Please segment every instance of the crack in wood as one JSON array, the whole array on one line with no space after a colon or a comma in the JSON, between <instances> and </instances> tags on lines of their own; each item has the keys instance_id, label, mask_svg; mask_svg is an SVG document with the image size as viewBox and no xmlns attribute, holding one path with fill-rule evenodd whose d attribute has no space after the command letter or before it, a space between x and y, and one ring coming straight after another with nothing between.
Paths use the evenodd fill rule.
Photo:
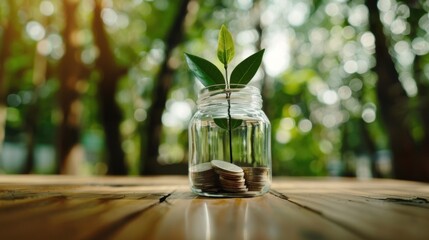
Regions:
<instances>
[{"instance_id":1,"label":"crack in wood","mask_svg":"<svg viewBox=\"0 0 429 240\"><path fill-rule=\"evenodd\" d=\"M118 219L114 222L105 226L104 229L96 233L96 235L89 238L87 239L105 239L107 238L116 232L131 221L135 219L142 214L151 209L165 202L165 203L170 204L167 200L167 198L171 196L174 192L174 191L160 197L158 202L154 202L153 204L149 205L146 207L131 213Z\"/></svg>"},{"instance_id":2,"label":"crack in wood","mask_svg":"<svg viewBox=\"0 0 429 240\"><path fill-rule=\"evenodd\" d=\"M13 201L17 200L36 199L42 198L57 197L63 197L63 194L59 193L51 193L53 192L41 193L35 194L34 192L20 191L3 191L5 192L0 192L0 200Z\"/></svg>"},{"instance_id":3,"label":"crack in wood","mask_svg":"<svg viewBox=\"0 0 429 240\"><path fill-rule=\"evenodd\" d=\"M291 199L287 196L271 188L270 192L272 195L281 199L289 202L297 206L315 214L316 214L327 221L328 221L348 231L353 234L354 234L360 238L365 239L370 239L370 237L343 223L342 222L328 216L321 211L303 204L302 204Z\"/></svg>"},{"instance_id":4,"label":"crack in wood","mask_svg":"<svg viewBox=\"0 0 429 240\"><path fill-rule=\"evenodd\" d=\"M429 201L425 198L418 197L410 198L399 198L389 197L384 199L379 199L389 202L400 203L413 205L418 204L418 205L423 204L429 204Z\"/></svg>"},{"instance_id":5,"label":"crack in wood","mask_svg":"<svg viewBox=\"0 0 429 240\"><path fill-rule=\"evenodd\" d=\"M386 198L376 198L376 200L383 201L390 203L398 204L408 206L416 207L420 208L429 209L429 200L425 198L420 197L408 198L392 197L388 197Z\"/></svg>"},{"instance_id":6,"label":"crack in wood","mask_svg":"<svg viewBox=\"0 0 429 240\"><path fill-rule=\"evenodd\" d=\"M168 203L167 200L167 198L171 196L174 192L174 191L170 193L164 196L163 196L159 199L159 203L165 202Z\"/></svg>"},{"instance_id":7,"label":"crack in wood","mask_svg":"<svg viewBox=\"0 0 429 240\"><path fill-rule=\"evenodd\" d=\"M289 198L285 195L284 194L273 189L270 189L270 194L272 194L274 196L284 200L289 200Z\"/></svg>"},{"instance_id":8,"label":"crack in wood","mask_svg":"<svg viewBox=\"0 0 429 240\"><path fill-rule=\"evenodd\" d=\"M323 217L327 219L329 218L323 214L324 213L320 211L311 207L301 204L290 199L288 199L286 200L298 206L307 210Z\"/></svg>"}]
</instances>

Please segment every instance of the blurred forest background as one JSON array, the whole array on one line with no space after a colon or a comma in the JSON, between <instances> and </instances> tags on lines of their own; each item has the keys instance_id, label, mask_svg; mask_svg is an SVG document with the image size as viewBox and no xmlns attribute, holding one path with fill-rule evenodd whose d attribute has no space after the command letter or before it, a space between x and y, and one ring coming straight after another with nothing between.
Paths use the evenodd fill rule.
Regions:
<instances>
[{"instance_id":1,"label":"blurred forest background","mask_svg":"<svg viewBox=\"0 0 429 240\"><path fill-rule=\"evenodd\" d=\"M217 33L221 25L225 23L234 35L238 62L262 47L266 49L263 65L252 83L262 90L265 111L272 123L273 175L322 176L392 177L425 181L429 181L429 3L425 0L313 0L205 0L123 0L1 0L0 5L0 173L75 174L81 175L187 173L187 125L194 111L198 91L201 87L188 71L183 53L188 52L216 62Z\"/></svg>"}]
</instances>

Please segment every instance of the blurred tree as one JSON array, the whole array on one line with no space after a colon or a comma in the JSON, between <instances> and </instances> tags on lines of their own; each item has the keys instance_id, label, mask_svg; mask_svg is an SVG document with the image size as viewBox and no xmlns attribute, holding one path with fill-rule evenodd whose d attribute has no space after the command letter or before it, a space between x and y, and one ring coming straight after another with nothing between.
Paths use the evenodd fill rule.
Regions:
<instances>
[{"instance_id":1,"label":"blurred tree","mask_svg":"<svg viewBox=\"0 0 429 240\"><path fill-rule=\"evenodd\" d=\"M78 172L105 174L148 174L186 171L186 125L195 107L196 94L201 87L191 76L183 59L183 52L192 52L209 59L216 59L214 51L219 25L227 24L237 44L237 62L259 48L265 48L264 64L251 84L261 87L266 111L272 123L273 173L277 175L306 175L389 176L388 161L391 152L397 178L424 180L429 132L428 33L429 29L428 2L421 0L336 1L330 0L306 1L293 0L189 1L147 0L119 1L100 0L86 1L62 0L9 1L0 1L0 143L6 127L6 147L0 154L5 172L29 172L42 165L47 153L39 151L41 146L57 147L60 172L69 172L73 159L81 159ZM26 168L7 168L7 164L18 165L22 156L28 157Z\"/></svg>"},{"instance_id":2,"label":"blurred tree","mask_svg":"<svg viewBox=\"0 0 429 240\"><path fill-rule=\"evenodd\" d=\"M45 83L47 78L48 70L48 61L46 57L38 51L37 46L34 50L34 59L31 86L33 90L28 105L25 115L25 121L24 125L26 134L27 148L27 157L25 167L22 173L30 173L34 171L35 163L35 154L37 131L39 118L33 116L38 116L40 113L40 108L38 103L38 99L40 96L41 89ZM47 28L49 24L49 17L44 17L42 22L43 26Z\"/></svg>"},{"instance_id":3,"label":"blurred tree","mask_svg":"<svg viewBox=\"0 0 429 240\"><path fill-rule=\"evenodd\" d=\"M79 157L75 155L79 151L81 114L83 110L82 104L79 98L78 86L80 81L84 81L85 68L81 60L81 51L76 38L76 34L79 30L76 19L79 1L71 0L63 0L63 11L65 20L65 24L63 32L64 50L64 54L60 62L59 71L60 90L58 94L59 101L62 113L59 129L58 142L59 151L58 160L59 158L58 172L65 173L69 173L74 172L73 161Z\"/></svg>"},{"instance_id":4,"label":"blurred tree","mask_svg":"<svg viewBox=\"0 0 429 240\"><path fill-rule=\"evenodd\" d=\"M384 121L389 139L390 146L393 153L393 164L395 177L410 180L429 181L429 138L428 97L429 87L423 84L422 79L417 79L420 84L418 90L421 104L417 110L420 117L424 134L420 140L413 137L409 117L413 111L410 98L407 94L399 78L399 75L392 57L389 53L389 47L391 43L385 35L383 26L377 5L377 1L366 0L366 4L369 10L370 22L370 29L375 37L375 49L376 63L375 70L378 76L377 87L377 93L381 115ZM421 14L415 14L411 13L410 15L416 17L420 20ZM416 1L409 1L415 4L420 4ZM416 66L417 70L420 67Z\"/></svg>"},{"instance_id":5,"label":"blurred tree","mask_svg":"<svg viewBox=\"0 0 429 240\"><path fill-rule=\"evenodd\" d=\"M15 28L16 23L12 20L17 19L17 11L16 6L14 0L8 0L7 2L9 9L9 14L3 23L3 31L0 52L0 153L1 151L5 135L6 109L6 97L8 86L8 82L5 80L9 77L6 74L6 64L11 53L12 43L17 34L17 30Z\"/></svg>"},{"instance_id":6,"label":"blurred tree","mask_svg":"<svg viewBox=\"0 0 429 240\"><path fill-rule=\"evenodd\" d=\"M101 115L101 121L103 125L105 134L107 155L105 155L108 168L107 174L127 174L127 167L125 162L125 158L121 143L120 124L122 117L121 110L116 102L115 97L117 90L118 81L128 70L124 67L119 67L115 61L115 56L108 41L108 36L104 28L103 23L101 18L102 14L102 1L98 0L95 0L94 14L92 24L92 30L94 38L94 43L98 49L98 55L95 61L96 67L100 73L100 79L98 82L98 98Z\"/></svg>"},{"instance_id":7,"label":"blurred tree","mask_svg":"<svg viewBox=\"0 0 429 240\"><path fill-rule=\"evenodd\" d=\"M158 162L159 148L161 140L162 126L162 117L167 99L168 94L173 82L174 70L170 64L169 66L169 61L172 56L174 49L181 43L183 35L183 25L188 11L187 10L189 0L182 0L177 7L176 15L173 19L169 30L165 39L165 43L166 47L165 52L165 56L160 69L155 79L155 85L152 100L152 104L148 111L147 127L144 134L146 137L146 146L142 146L142 168L140 172L143 174L153 174L158 173L163 170ZM175 171L179 171L177 168Z\"/></svg>"}]
</instances>

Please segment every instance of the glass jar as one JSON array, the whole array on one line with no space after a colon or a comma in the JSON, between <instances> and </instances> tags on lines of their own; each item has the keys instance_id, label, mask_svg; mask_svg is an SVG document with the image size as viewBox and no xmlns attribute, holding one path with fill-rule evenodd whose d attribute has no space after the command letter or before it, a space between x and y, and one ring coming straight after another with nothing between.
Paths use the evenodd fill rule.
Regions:
<instances>
[{"instance_id":1,"label":"glass jar","mask_svg":"<svg viewBox=\"0 0 429 240\"><path fill-rule=\"evenodd\" d=\"M192 191L199 195L213 197L248 197L262 195L269 191L272 179L271 166L271 131L270 122L262 110L262 98L258 88L246 85L230 84L232 85L215 85L202 89L199 94L197 104L197 111L193 116L189 125L189 178Z\"/></svg>"}]
</instances>

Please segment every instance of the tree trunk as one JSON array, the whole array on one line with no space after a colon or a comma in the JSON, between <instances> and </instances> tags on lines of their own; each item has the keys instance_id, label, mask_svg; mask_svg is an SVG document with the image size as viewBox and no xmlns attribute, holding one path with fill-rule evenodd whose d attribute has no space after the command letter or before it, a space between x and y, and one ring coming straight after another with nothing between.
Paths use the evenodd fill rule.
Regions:
<instances>
[{"instance_id":1,"label":"tree trunk","mask_svg":"<svg viewBox=\"0 0 429 240\"><path fill-rule=\"evenodd\" d=\"M65 27L63 33L63 37L65 52L60 62L59 69L60 82L59 101L62 113L62 117L59 128L58 144L59 156L58 172L67 174L74 170L68 169L74 159L73 153L77 148L79 144L80 132L80 117L82 105L79 99L79 94L77 88L77 84L80 80L83 67L80 57L80 51L75 40L74 35L78 30L75 16L79 1L71 0L63 0L63 6L65 21Z\"/></svg>"},{"instance_id":2,"label":"tree trunk","mask_svg":"<svg viewBox=\"0 0 429 240\"><path fill-rule=\"evenodd\" d=\"M174 48L181 42L183 33L183 25L187 12L187 6L190 0L182 0L181 4L179 5L178 12L172 24L167 36L166 41L165 59L157 76L156 79L152 101L152 105L148 111L148 115L146 131L141 134L146 136L146 146L142 147L142 161L140 172L142 174L156 174L160 165L157 161L159 147L161 139L162 129L162 122L161 120L167 99L168 91L170 90L172 83L174 70L167 64L172 54Z\"/></svg>"},{"instance_id":3,"label":"tree trunk","mask_svg":"<svg viewBox=\"0 0 429 240\"><path fill-rule=\"evenodd\" d=\"M14 0L8 0L9 10L9 15L3 30L3 38L1 42L2 43L0 51L0 153L2 148L5 135L6 111L6 96L8 87L7 85L5 69L6 62L11 53L10 52L11 47L14 37L16 34L16 30L14 26L14 22L13 21L18 19L17 14L15 2Z\"/></svg>"},{"instance_id":4,"label":"tree trunk","mask_svg":"<svg viewBox=\"0 0 429 240\"><path fill-rule=\"evenodd\" d=\"M271 100L273 95L274 89L273 82L274 82L272 78L266 74L266 69L264 65L265 64L261 64L261 68L263 72L264 77L261 81L261 93L263 101L263 105L262 107L265 114L267 115L268 119L272 119L274 115L272 110L270 98ZM259 51L263 48L262 44L263 34L264 34L261 17L262 13L262 9L260 0L254 2L253 13L258 19L255 25L255 29L257 32L259 37L256 43L255 42L255 46Z\"/></svg>"},{"instance_id":5,"label":"tree trunk","mask_svg":"<svg viewBox=\"0 0 429 240\"><path fill-rule=\"evenodd\" d=\"M40 54L36 47L34 56L33 73L32 82L34 85L30 103L27 110L25 120L25 128L27 139L27 158L23 173L30 173L34 170L35 158L34 154L36 146L36 133L39 119L34 116L38 116L39 110L38 99L40 95L40 91L45 82L47 78L48 66L48 61L46 57ZM49 26L49 19L47 16L44 20L44 26L47 27Z\"/></svg>"},{"instance_id":6,"label":"tree trunk","mask_svg":"<svg viewBox=\"0 0 429 240\"><path fill-rule=\"evenodd\" d=\"M424 69L427 63L428 56L427 54L423 56L417 54L414 59L413 68L413 75L417 85L418 91L417 99L419 100L418 104L418 108L420 119L423 129L423 137L419 142L419 147L423 149L427 148L425 156L429 156L429 84L428 77L424 74ZM425 11L423 5L423 1L413 0L404 1L410 9L410 16L408 19L410 26L417 26L424 15L427 15L427 11ZM409 35L410 39L414 39L420 35L425 33L423 29L415 27L411 27ZM429 162L429 160L425 161Z\"/></svg>"},{"instance_id":7,"label":"tree trunk","mask_svg":"<svg viewBox=\"0 0 429 240\"><path fill-rule=\"evenodd\" d=\"M418 146L415 142L410 133L410 129L406 121L406 117L409 112L409 99L400 82L398 73L395 68L393 60L388 51L388 43L386 37L383 32L383 27L377 6L377 1L367 0L366 4L369 10L370 30L374 34L375 38L376 63L375 70L378 76L376 88L379 104L381 117L385 125L393 157L393 161L394 177L401 179L425 181L429 181L429 163L428 159L429 153L424 146Z\"/></svg>"},{"instance_id":8,"label":"tree trunk","mask_svg":"<svg viewBox=\"0 0 429 240\"><path fill-rule=\"evenodd\" d=\"M127 167L125 161L125 155L121 145L121 138L119 126L122 119L122 113L118 105L115 100L115 95L119 78L126 73L127 69L119 67L116 63L113 52L109 45L107 33L105 31L101 17L101 9L102 11L101 1L96 0L92 25L92 30L95 43L99 50L99 54L96 60L96 66L101 75L101 79L98 83L98 98L101 114L101 119L105 134L107 152L108 152L107 158L108 170L107 174L116 175L122 175L127 174Z\"/></svg>"},{"instance_id":9,"label":"tree trunk","mask_svg":"<svg viewBox=\"0 0 429 240\"><path fill-rule=\"evenodd\" d=\"M421 62L422 56L416 56L414 63L415 64L414 69L415 79L417 83L418 91L419 106L418 110L420 114L421 123L423 127L423 139L419 142L420 147L426 151L424 154L425 156L429 156L429 85L428 80L422 70L424 67L424 63ZM429 162L429 160L424 161ZM429 159L429 157L425 158Z\"/></svg>"},{"instance_id":10,"label":"tree trunk","mask_svg":"<svg viewBox=\"0 0 429 240\"><path fill-rule=\"evenodd\" d=\"M368 153L370 160L370 167L372 175L372 177L377 178L381 178L382 176L381 172L378 165L377 164L376 151L377 151L375 142L372 138L368 129L368 124L366 123L361 119L360 118L358 125L359 123L359 126L361 137L363 143L362 146L364 150L364 152Z\"/></svg>"}]
</instances>

